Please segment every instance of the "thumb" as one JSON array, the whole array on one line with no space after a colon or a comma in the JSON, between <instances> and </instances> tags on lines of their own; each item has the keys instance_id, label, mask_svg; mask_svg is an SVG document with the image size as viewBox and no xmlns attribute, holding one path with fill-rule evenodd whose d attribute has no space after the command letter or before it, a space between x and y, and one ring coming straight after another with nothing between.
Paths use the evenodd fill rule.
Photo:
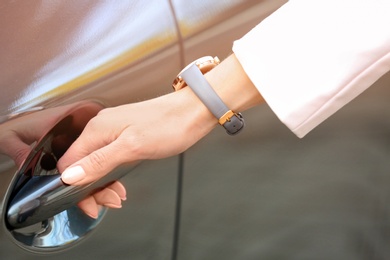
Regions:
<instances>
[{"instance_id":1,"label":"thumb","mask_svg":"<svg viewBox=\"0 0 390 260\"><path fill-rule=\"evenodd\" d=\"M122 158L123 150L116 140L108 145L94 151L89 154L67 168L63 172L61 176L62 180L66 183L72 185L83 185L94 181L104 176L118 166L125 162Z\"/></svg>"}]
</instances>

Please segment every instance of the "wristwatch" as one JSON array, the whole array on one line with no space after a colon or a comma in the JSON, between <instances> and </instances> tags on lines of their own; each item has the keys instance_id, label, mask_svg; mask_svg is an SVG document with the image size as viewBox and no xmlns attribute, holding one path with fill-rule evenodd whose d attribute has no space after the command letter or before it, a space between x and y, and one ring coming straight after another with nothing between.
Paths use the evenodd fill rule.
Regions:
<instances>
[{"instance_id":1,"label":"wristwatch","mask_svg":"<svg viewBox=\"0 0 390 260\"><path fill-rule=\"evenodd\" d=\"M217 57L206 56L196 60L185 67L177 76L172 85L175 91L179 90L188 85L197 96L218 120L219 124L225 128L226 132L230 135L234 135L240 132L245 125L243 117L240 113L236 113L228 108L222 100L207 81L203 75L216 67L221 62Z\"/></svg>"}]
</instances>

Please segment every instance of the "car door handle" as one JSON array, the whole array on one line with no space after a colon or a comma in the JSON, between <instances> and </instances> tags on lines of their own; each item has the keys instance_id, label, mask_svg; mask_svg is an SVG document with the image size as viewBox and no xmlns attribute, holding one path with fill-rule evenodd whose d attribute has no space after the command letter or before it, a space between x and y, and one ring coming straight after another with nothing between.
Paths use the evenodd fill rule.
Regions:
<instances>
[{"instance_id":1,"label":"car door handle","mask_svg":"<svg viewBox=\"0 0 390 260\"><path fill-rule=\"evenodd\" d=\"M118 168L104 177L88 185L80 186L70 186L63 183L60 174L36 176L31 177L16 194L14 198L10 201L7 212L7 221L10 229L24 228L42 222L59 213L74 206L89 195L109 185L127 174L131 170L127 167Z\"/></svg>"},{"instance_id":2,"label":"car door handle","mask_svg":"<svg viewBox=\"0 0 390 260\"><path fill-rule=\"evenodd\" d=\"M104 209L96 221L90 218L75 207L77 203L91 194L111 184L133 170L137 164L124 165L117 168L102 178L90 184L81 186L71 186L62 182L60 173L57 168L57 162L81 133L88 121L99 112L103 106L88 102L76 106L62 115L57 122L34 146L22 165L18 169L7 193L7 206L5 218L6 226L13 236L24 246L31 248L41 248L45 250L50 250L71 244L83 237L100 222ZM39 229L32 234L31 229L37 225ZM54 232L59 232L60 237L56 236ZM62 231L65 227L66 231Z\"/></svg>"}]
</instances>

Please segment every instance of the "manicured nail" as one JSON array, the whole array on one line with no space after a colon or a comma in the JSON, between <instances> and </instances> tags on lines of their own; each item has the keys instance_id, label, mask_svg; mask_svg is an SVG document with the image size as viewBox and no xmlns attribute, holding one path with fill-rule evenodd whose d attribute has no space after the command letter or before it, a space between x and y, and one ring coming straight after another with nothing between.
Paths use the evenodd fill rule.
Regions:
<instances>
[{"instance_id":1,"label":"manicured nail","mask_svg":"<svg viewBox=\"0 0 390 260\"><path fill-rule=\"evenodd\" d=\"M122 205L115 204L111 203L106 203L103 205L109 208L117 209L122 208Z\"/></svg>"},{"instance_id":2,"label":"manicured nail","mask_svg":"<svg viewBox=\"0 0 390 260\"><path fill-rule=\"evenodd\" d=\"M84 210L84 213L88 215L90 217L94 219L97 219L98 217L98 213L86 212Z\"/></svg>"},{"instance_id":3,"label":"manicured nail","mask_svg":"<svg viewBox=\"0 0 390 260\"><path fill-rule=\"evenodd\" d=\"M81 166L76 166L67 169L62 173L61 177L63 181L64 182L68 184L72 184L77 182L81 180L86 177L86 173L85 172Z\"/></svg>"}]
</instances>

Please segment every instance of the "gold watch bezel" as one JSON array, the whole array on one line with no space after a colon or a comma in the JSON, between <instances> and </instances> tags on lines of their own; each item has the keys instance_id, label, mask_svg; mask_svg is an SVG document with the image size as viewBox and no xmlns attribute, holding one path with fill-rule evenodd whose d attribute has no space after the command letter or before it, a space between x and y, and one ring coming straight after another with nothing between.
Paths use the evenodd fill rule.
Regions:
<instances>
[{"instance_id":1,"label":"gold watch bezel","mask_svg":"<svg viewBox=\"0 0 390 260\"><path fill-rule=\"evenodd\" d=\"M188 65L179 73L175 79L172 84L174 91L177 91L187 86L186 82L182 79L180 75L184 71L190 66L195 63L195 65L199 68L203 75L204 74L205 74L217 66L220 62L219 58L216 55L215 57L209 56L204 56L192 62Z\"/></svg>"}]
</instances>

